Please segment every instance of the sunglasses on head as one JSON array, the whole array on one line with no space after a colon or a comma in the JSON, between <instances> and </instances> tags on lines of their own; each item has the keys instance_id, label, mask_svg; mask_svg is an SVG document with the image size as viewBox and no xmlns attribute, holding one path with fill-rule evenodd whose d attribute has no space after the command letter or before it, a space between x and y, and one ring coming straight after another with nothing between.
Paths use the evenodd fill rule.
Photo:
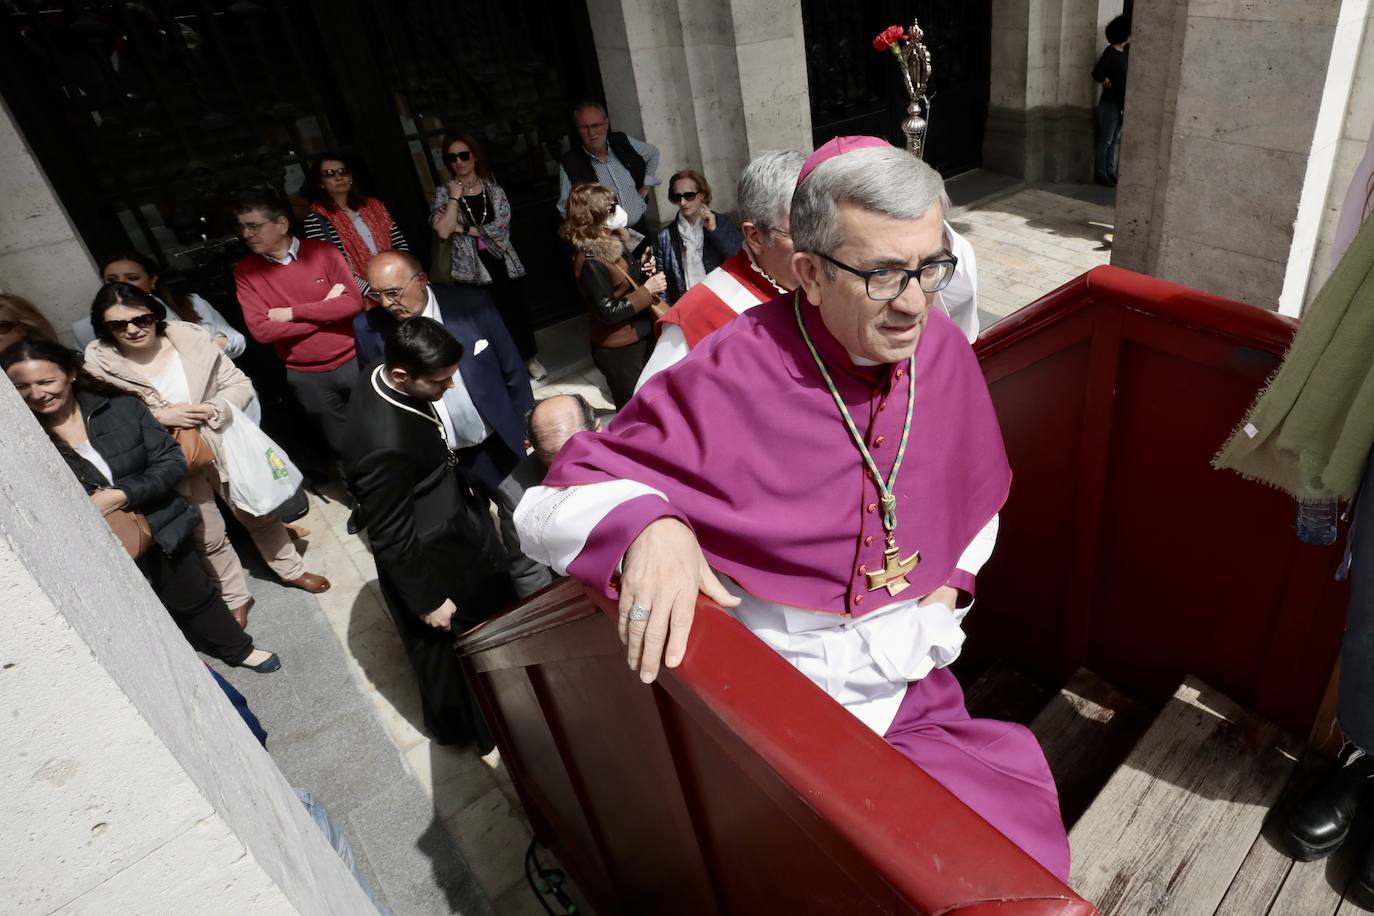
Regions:
<instances>
[{"instance_id":1,"label":"sunglasses on head","mask_svg":"<svg viewBox=\"0 0 1374 916\"><path fill-rule=\"evenodd\" d=\"M453 152L444 154L443 159L446 164L452 164L457 161L467 161L472 158L473 154L470 150L462 150L464 151Z\"/></svg>"},{"instance_id":2,"label":"sunglasses on head","mask_svg":"<svg viewBox=\"0 0 1374 916\"><path fill-rule=\"evenodd\" d=\"M112 334L123 335L131 325L145 331L154 327L158 319L152 313L147 313L128 320L119 319L106 321L104 325Z\"/></svg>"},{"instance_id":3,"label":"sunglasses on head","mask_svg":"<svg viewBox=\"0 0 1374 916\"><path fill-rule=\"evenodd\" d=\"M696 199L700 193L699 191L688 191L684 192L669 192L669 201L675 204L685 200L690 202Z\"/></svg>"},{"instance_id":4,"label":"sunglasses on head","mask_svg":"<svg viewBox=\"0 0 1374 916\"><path fill-rule=\"evenodd\" d=\"M320 173L322 178L343 177L347 177L351 174L350 169L344 167L339 168L322 169Z\"/></svg>"}]
</instances>

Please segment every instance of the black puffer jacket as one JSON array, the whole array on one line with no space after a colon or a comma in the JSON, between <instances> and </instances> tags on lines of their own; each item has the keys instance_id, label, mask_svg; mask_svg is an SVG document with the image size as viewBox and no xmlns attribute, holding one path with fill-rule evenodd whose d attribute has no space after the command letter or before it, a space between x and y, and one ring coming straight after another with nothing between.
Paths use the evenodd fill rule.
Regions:
<instances>
[{"instance_id":1,"label":"black puffer jacket","mask_svg":"<svg viewBox=\"0 0 1374 916\"><path fill-rule=\"evenodd\" d=\"M184 542L201 522L198 513L176 493L174 488L186 472L186 463L179 444L153 417L142 401L136 397L114 396L78 391L76 395L85 423L89 442L108 464L115 480L107 482L92 464L74 452L63 451L68 464L89 493L101 486L112 485L128 496L125 508L145 514L159 547L169 554Z\"/></svg>"}]
</instances>

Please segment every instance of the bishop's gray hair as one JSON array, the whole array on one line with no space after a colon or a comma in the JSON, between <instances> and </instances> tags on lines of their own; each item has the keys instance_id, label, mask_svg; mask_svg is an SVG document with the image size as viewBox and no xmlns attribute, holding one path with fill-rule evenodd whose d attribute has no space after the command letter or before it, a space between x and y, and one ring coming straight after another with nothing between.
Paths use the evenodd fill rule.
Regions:
<instances>
[{"instance_id":1,"label":"bishop's gray hair","mask_svg":"<svg viewBox=\"0 0 1374 916\"><path fill-rule=\"evenodd\" d=\"M817 166L797 188L791 202L791 233L795 250L829 255L843 243L838 218L839 203L846 202L896 219L915 220L926 214L933 204L940 203L947 213L949 205L942 178L936 170L921 160L896 147L871 147L857 150L834 157Z\"/></svg>"},{"instance_id":2,"label":"bishop's gray hair","mask_svg":"<svg viewBox=\"0 0 1374 916\"><path fill-rule=\"evenodd\" d=\"M740 222L750 222L761 229L778 227L786 216L798 176L806 159L805 154L792 150L766 152L753 159L745 168L739 179L737 189L737 201Z\"/></svg>"}]
</instances>

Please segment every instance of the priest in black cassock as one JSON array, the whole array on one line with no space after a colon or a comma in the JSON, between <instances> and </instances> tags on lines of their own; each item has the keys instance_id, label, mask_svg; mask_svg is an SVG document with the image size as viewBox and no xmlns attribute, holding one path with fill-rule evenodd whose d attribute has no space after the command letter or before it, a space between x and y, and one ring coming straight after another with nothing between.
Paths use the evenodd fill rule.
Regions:
<instances>
[{"instance_id":1,"label":"priest in black cassock","mask_svg":"<svg viewBox=\"0 0 1374 916\"><path fill-rule=\"evenodd\" d=\"M495 744L464 678L454 647L454 635L494 615L515 599L502 548L490 516L459 473L454 456L456 440L449 413L438 403L450 386L464 352L461 345L441 324L420 316L402 322L386 343L382 362L362 373L349 406L349 440L344 458L348 484L368 520L368 534L385 600L419 680L425 727L439 744L475 744L483 756L494 750Z\"/></svg>"}]
</instances>

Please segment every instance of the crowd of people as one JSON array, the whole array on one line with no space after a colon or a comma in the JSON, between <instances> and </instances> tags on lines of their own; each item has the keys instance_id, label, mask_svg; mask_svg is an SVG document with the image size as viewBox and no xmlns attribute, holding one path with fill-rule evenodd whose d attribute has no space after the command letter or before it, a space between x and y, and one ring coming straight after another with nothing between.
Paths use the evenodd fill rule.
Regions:
<instances>
[{"instance_id":1,"label":"crowd of people","mask_svg":"<svg viewBox=\"0 0 1374 916\"><path fill-rule=\"evenodd\" d=\"M652 680L663 654L676 665L686 636L680 604L702 589L1058 874L1067 854L1043 754L999 723L937 728L978 766L944 767L930 725L963 705L945 665L956 653L974 576L994 542L1006 460L968 342L978 334L974 253L944 218L949 204L935 170L877 138L837 138L814 152L764 152L738 176L736 215L713 209L710 182L692 168L674 172L666 190L677 212L657 230L647 223L659 156L653 145L611 130L604 106L587 102L572 112L579 142L561 161L560 230L587 313L589 351L623 417L605 433L586 399L563 394L535 403L530 379L542 375L528 318L525 266L511 242L511 206L475 136L456 132L440 148L451 179L436 189L431 210L434 255L428 272L383 202L356 189L350 160L332 152L316 157L303 224L280 194L253 188L237 197L233 211L247 251L233 272L246 334L268 346L352 503L351 527L366 531L387 607L417 675L426 729L438 743L472 745L490 761L496 747L453 653L453 636L568 573L619 597L631 664ZM254 598L226 529L221 503L247 533L270 572L287 585L319 593L331 583L306 569L288 524L234 444L246 435L266 444L272 481L300 473L262 431L254 383L233 363L245 339L202 297L173 295L144 255L122 251L105 258L88 319L72 328L82 352L64 346L39 311L16 297L0 297L0 363L194 647L228 663L270 673L283 665L243 631ZM919 575L893 540L896 511L915 502L938 509L913 526L923 540ZM921 403L920 424L960 430L905 449L913 412L883 408L911 400L915 381L941 395ZM847 495L826 484L869 465L856 525ZM875 662L870 643L911 637L923 650ZM768 455L818 456L780 476ZM818 615L796 639L782 639L796 616ZM914 363L918 339L932 355ZM125 534L144 525L148 543Z\"/></svg>"}]
</instances>

